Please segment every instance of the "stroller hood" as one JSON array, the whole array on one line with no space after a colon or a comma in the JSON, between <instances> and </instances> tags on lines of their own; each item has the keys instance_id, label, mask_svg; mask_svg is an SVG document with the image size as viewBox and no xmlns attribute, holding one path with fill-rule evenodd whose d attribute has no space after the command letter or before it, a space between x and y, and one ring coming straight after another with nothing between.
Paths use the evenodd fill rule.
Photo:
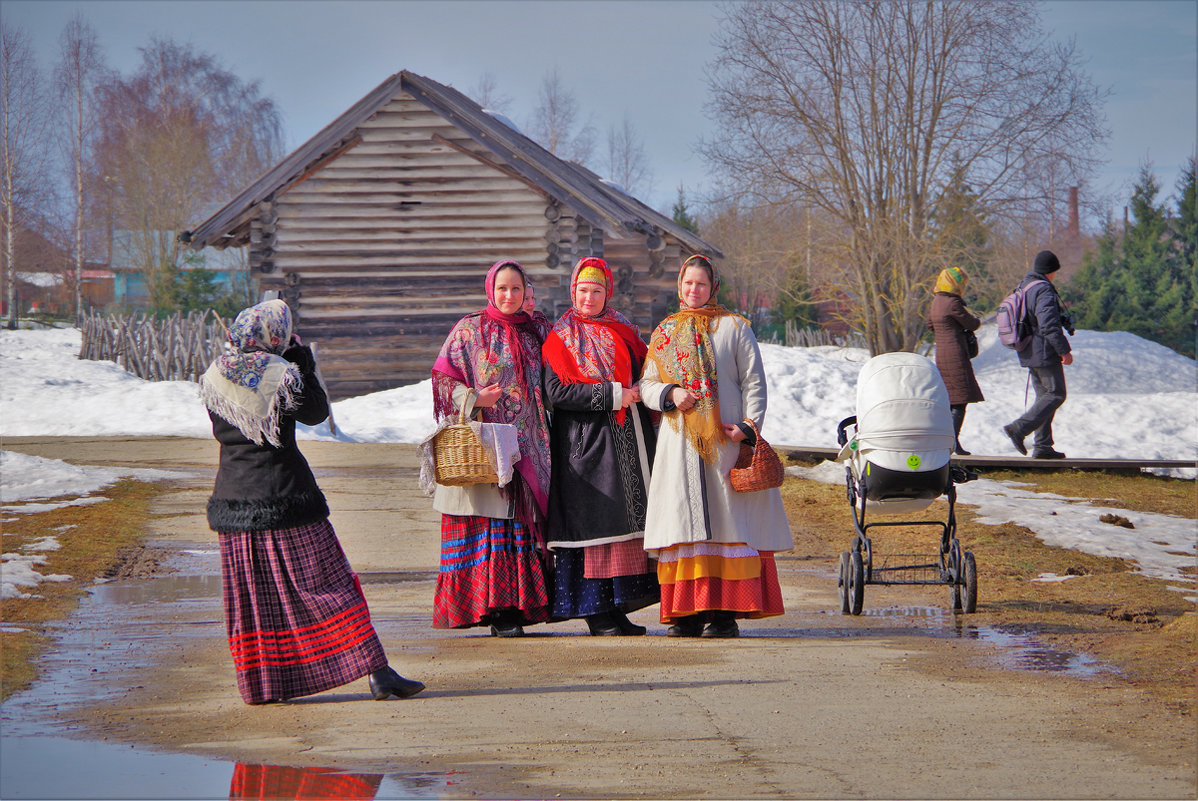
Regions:
<instances>
[{"instance_id":1,"label":"stroller hood","mask_svg":"<svg viewBox=\"0 0 1198 801\"><path fill-rule=\"evenodd\" d=\"M858 375L856 432L841 451L837 460L851 462L859 466L866 460L887 469L914 472L939 469L949 462L955 439L947 389L935 365L929 359L912 353L897 352L879 355L869 360Z\"/></svg>"}]
</instances>

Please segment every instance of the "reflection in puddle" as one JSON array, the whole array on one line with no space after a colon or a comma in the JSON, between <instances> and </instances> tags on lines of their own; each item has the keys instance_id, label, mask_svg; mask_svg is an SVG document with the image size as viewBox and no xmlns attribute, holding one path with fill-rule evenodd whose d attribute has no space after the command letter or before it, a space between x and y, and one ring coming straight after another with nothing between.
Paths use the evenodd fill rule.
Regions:
<instances>
[{"instance_id":1,"label":"reflection in puddle","mask_svg":"<svg viewBox=\"0 0 1198 801\"><path fill-rule=\"evenodd\" d=\"M1008 631L996 628L966 626L960 632L961 636L1002 646L997 655L998 663L1008 668L1059 673L1078 678L1092 678L1104 673L1108 674L1117 672L1113 666L1102 663L1090 655L1057 650L1039 644L1027 633Z\"/></svg>"},{"instance_id":2,"label":"reflection in puddle","mask_svg":"<svg viewBox=\"0 0 1198 801\"><path fill-rule=\"evenodd\" d=\"M300 768L270 765L251 765L236 763L229 790L229 801L247 799L343 799L356 801L360 799L375 799L383 777L379 774L350 774L324 768Z\"/></svg>"}]
</instances>

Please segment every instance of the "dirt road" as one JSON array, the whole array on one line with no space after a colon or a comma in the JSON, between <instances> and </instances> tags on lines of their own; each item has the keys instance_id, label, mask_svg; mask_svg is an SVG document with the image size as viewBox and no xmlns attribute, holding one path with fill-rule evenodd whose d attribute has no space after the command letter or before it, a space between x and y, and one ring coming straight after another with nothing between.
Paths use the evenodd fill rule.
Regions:
<instances>
[{"instance_id":1,"label":"dirt road","mask_svg":"<svg viewBox=\"0 0 1198 801\"><path fill-rule=\"evenodd\" d=\"M533 627L523 640L492 639L478 630L446 632L429 628L438 551L438 519L416 487L416 453L412 446L302 442L333 510L333 523L363 584L377 629L395 668L428 684L426 692L408 701L372 702L363 680L337 691L264 708L242 705L220 623L215 540L202 518L217 452L210 442L180 439L15 440L4 442L7 449L84 464L169 468L184 471L158 506L149 539L154 547L197 554L180 562L196 572L194 593L135 600L111 616L110 630L92 632L84 683L48 697L43 712L58 731L250 764L329 767L352 772L410 776L414 794L448 797L923 798L1193 798L1197 792L1194 721L1162 711L1115 676L1098 669L1089 677L1003 667L1005 645L964 619L942 613L948 590L870 588L869 606L879 612L851 619L836 612L834 564L791 553L778 558L787 615L746 624L738 641L666 639L655 607L632 616L651 630L643 638L591 638L580 621ZM189 577L178 573L149 581L177 586Z\"/></svg>"}]
</instances>

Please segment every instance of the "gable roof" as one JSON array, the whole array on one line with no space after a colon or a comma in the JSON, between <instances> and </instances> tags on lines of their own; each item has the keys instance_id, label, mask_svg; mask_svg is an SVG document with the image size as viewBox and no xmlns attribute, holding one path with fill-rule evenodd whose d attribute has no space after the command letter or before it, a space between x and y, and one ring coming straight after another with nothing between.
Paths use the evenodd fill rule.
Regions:
<instances>
[{"instance_id":1,"label":"gable roof","mask_svg":"<svg viewBox=\"0 0 1198 801\"><path fill-rule=\"evenodd\" d=\"M259 178L194 230L180 232L179 239L195 250L208 246L222 247L245 244L249 238L249 226L258 204L297 182L326 159L332 158L354 143L357 128L401 92L406 92L447 120L495 155L532 185L572 210L592 225L619 239L635 232L649 236L667 234L694 251L720 256L718 249L664 215L610 185L580 165L560 159L479 106L461 92L420 75L404 70L388 78L354 105Z\"/></svg>"}]
</instances>

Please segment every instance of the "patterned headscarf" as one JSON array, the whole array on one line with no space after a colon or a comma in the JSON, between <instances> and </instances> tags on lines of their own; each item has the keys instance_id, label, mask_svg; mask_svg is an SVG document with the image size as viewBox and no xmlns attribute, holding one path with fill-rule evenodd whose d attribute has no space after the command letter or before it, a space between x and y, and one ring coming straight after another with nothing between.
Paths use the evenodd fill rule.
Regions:
<instances>
[{"instance_id":1,"label":"patterned headscarf","mask_svg":"<svg viewBox=\"0 0 1198 801\"><path fill-rule=\"evenodd\" d=\"M207 408L236 427L244 436L260 445L265 442L279 447L278 426L280 411L295 407L295 394L303 386L298 368L279 355L289 346L292 329L291 309L281 300L270 300L245 309L238 314L228 331L229 348L211 364L200 380L200 396Z\"/></svg>"},{"instance_id":2,"label":"patterned headscarf","mask_svg":"<svg viewBox=\"0 0 1198 801\"><path fill-rule=\"evenodd\" d=\"M718 456L718 446L726 442L718 401L718 385L715 357L709 334L718 327L719 318L734 314L716 302L720 281L711 260L701 255L693 255L683 263L677 281L681 309L660 323L651 337L648 355L656 364L663 382L676 384L698 395L699 399L691 409L665 415L676 431L681 420L688 438L705 461L713 464ZM698 267L706 271L712 283L711 295L704 306L693 309L685 307L682 297L682 282L687 268Z\"/></svg>"},{"instance_id":3,"label":"patterned headscarf","mask_svg":"<svg viewBox=\"0 0 1198 801\"><path fill-rule=\"evenodd\" d=\"M959 267L955 266L942 270L939 275L934 288L934 292L953 294L959 296L963 294L968 281L968 275Z\"/></svg>"},{"instance_id":4,"label":"patterned headscarf","mask_svg":"<svg viewBox=\"0 0 1198 801\"><path fill-rule=\"evenodd\" d=\"M433 366L434 414L437 420L457 419L457 408L453 400L453 389L461 383L476 391L493 383L501 385L501 396L495 406L480 410L482 421L516 425L521 456L515 470L525 481L514 481L500 491L506 494L516 487L516 513L522 522L539 532L537 508L542 516L547 508L549 477L549 440L542 397L540 352L543 337L534 321L523 310L504 315L495 303L494 287L497 274L504 269L516 269L526 282L524 268L514 260L501 260L491 266L484 283L488 302L486 307L461 319L450 332Z\"/></svg>"},{"instance_id":5,"label":"patterned headscarf","mask_svg":"<svg viewBox=\"0 0 1198 801\"><path fill-rule=\"evenodd\" d=\"M616 382L627 388L634 383L643 363L647 350L636 326L619 313L607 306L599 314L589 317L582 315L573 307L563 314L546 339L542 351L545 360L564 384L594 384L604 381ZM611 271L606 261L588 256L577 263L572 274L571 297L579 283L595 283L604 286L609 299L613 286ZM623 424L626 408L615 411L617 423Z\"/></svg>"}]
</instances>

